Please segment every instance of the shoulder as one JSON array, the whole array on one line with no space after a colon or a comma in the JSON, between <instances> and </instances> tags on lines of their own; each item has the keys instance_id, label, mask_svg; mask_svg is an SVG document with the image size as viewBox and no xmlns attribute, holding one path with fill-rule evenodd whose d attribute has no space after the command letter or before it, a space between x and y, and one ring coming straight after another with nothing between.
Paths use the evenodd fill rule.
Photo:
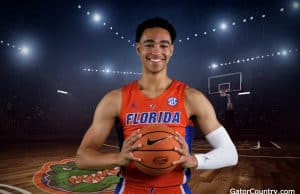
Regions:
<instances>
[{"instance_id":1,"label":"shoulder","mask_svg":"<svg viewBox=\"0 0 300 194\"><path fill-rule=\"evenodd\" d=\"M105 94L101 101L108 102L116 102L120 100L121 100L122 92L122 88L118 88L120 89L116 89L109 92Z\"/></svg>"},{"instance_id":2,"label":"shoulder","mask_svg":"<svg viewBox=\"0 0 300 194\"><path fill-rule=\"evenodd\" d=\"M105 94L98 104L96 109L96 113L100 113L102 112L111 115L117 115L120 109L121 105L122 93L122 89L120 88L121 89L116 89L109 92Z\"/></svg>"},{"instance_id":3,"label":"shoulder","mask_svg":"<svg viewBox=\"0 0 300 194\"><path fill-rule=\"evenodd\" d=\"M185 91L185 103L189 114L192 115L200 116L200 114L203 118L203 114L206 114L206 112L211 112L211 108L212 110L213 108L211 104L205 95L200 91L196 89L191 87L187 87Z\"/></svg>"},{"instance_id":4,"label":"shoulder","mask_svg":"<svg viewBox=\"0 0 300 194\"><path fill-rule=\"evenodd\" d=\"M186 100L187 100L200 99L205 100L206 98L204 94L200 91L192 87L188 86L187 86L185 90L185 96Z\"/></svg>"}]
</instances>

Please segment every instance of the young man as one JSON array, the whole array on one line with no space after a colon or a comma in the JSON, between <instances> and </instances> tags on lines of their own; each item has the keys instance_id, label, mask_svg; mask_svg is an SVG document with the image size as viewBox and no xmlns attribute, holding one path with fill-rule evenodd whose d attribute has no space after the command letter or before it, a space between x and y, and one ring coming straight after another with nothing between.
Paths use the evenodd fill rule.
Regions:
<instances>
[{"instance_id":1,"label":"young man","mask_svg":"<svg viewBox=\"0 0 300 194\"><path fill-rule=\"evenodd\" d=\"M148 193L170 193L174 194L185 193L190 193L187 183L190 177L190 168L205 169L214 169L237 164L238 158L236 149L224 127L218 121L214 110L212 106L205 96L199 91L190 87L183 83L169 78L167 74L167 65L174 51L174 41L176 36L176 32L173 26L167 20L160 18L152 18L145 21L138 26L136 32L136 51L141 60L142 66L142 75L140 79L129 84L120 89L114 90L105 95L98 105L96 109L91 127L87 131L77 152L76 165L81 168L90 168L99 169L112 168L118 166L122 166L121 180L116 189L116 193L135 193L139 194ZM149 123L153 124L158 123L167 125L177 131L176 139L180 142L182 148L173 148L181 154L181 159L173 163L178 167L169 173L158 176L149 176L142 173L137 170L132 161L139 161L142 160L133 156L132 151L138 149L142 145L134 146L134 144L141 136L139 129L144 125ZM192 116L195 118L207 140L212 145L213 150L205 154L191 154L193 129L189 124L189 120ZM119 153L102 153L98 151L105 141L111 131L116 118L118 118L122 127L119 131L122 145ZM179 119L167 119L175 114L179 115Z\"/></svg>"}]
</instances>

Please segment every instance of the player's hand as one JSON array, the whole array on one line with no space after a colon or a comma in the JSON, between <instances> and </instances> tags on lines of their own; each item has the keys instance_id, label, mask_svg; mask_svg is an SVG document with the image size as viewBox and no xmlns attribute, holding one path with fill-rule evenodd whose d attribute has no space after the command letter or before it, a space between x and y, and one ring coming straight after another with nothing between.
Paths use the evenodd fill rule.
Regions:
<instances>
[{"instance_id":1,"label":"player's hand","mask_svg":"<svg viewBox=\"0 0 300 194\"><path fill-rule=\"evenodd\" d=\"M133 156L132 150L133 151L138 149L142 147L142 145L141 144L135 145L134 144L138 139L142 137L142 134L139 133L140 129L139 129L135 131L123 142L122 148L118 156L118 162L120 166L124 166L131 162L132 160L137 161L141 161L141 159Z\"/></svg>"},{"instance_id":2,"label":"player's hand","mask_svg":"<svg viewBox=\"0 0 300 194\"><path fill-rule=\"evenodd\" d=\"M182 148L175 147L174 150L178 152L181 156L179 160L173 162L173 165L176 165L181 164L183 168L193 168L197 167L197 160L194 156L189 153L189 149L188 145L182 135L181 136L178 132L174 132L176 133L175 139L180 143L181 147Z\"/></svg>"}]
</instances>

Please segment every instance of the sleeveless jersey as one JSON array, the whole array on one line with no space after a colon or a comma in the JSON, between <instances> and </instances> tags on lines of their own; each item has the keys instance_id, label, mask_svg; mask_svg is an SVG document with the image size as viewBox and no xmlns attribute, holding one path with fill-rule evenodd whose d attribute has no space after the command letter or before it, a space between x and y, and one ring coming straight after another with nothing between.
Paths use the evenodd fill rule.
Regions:
<instances>
[{"instance_id":1,"label":"sleeveless jersey","mask_svg":"<svg viewBox=\"0 0 300 194\"><path fill-rule=\"evenodd\" d=\"M175 80L173 80L170 86L160 95L158 97L152 98L145 96L139 88L137 81L135 81L127 85L122 88L122 103L119 117L121 126L118 127L118 131L120 143L121 146L124 139L126 139L130 134L144 125L151 124L164 124L179 132L185 139L188 144L191 152L191 148L194 130L187 116L185 106L185 98L184 100L186 84ZM133 162L122 169L121 175L125 181L135 184L142 185L146 187L162 187L179 185L187 182L190 177L190 169L184 169L180 166L179 166L169 173L157 176L151 176L141 173L135 166Z\"/></svg>"}]
</instances>

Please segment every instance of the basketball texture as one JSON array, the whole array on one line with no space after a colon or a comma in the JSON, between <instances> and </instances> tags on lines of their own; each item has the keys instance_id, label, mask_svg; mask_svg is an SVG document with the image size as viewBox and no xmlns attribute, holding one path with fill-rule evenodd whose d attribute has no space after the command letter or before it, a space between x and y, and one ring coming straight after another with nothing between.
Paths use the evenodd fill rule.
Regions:
<instances>
[{"instance_id":1,"label":"basketball texture","mask_svg":"<svg viewBox=\"0 0 300 194\"><path fill-rule=\"evenodd\" d=\"M174 139L176 133L170 127L163 125L145 125L141 130L142 137L134 144L142 144L142 148L134 151L133 155L143 160L140 162L135 162L136 167L142 172L146 174L154 176L159 175L170 172L176 167L171 163L174 161L179 160L180 154L173 149L176 147L181 147L178 141Z\"/></svg>"}]
</instances>

